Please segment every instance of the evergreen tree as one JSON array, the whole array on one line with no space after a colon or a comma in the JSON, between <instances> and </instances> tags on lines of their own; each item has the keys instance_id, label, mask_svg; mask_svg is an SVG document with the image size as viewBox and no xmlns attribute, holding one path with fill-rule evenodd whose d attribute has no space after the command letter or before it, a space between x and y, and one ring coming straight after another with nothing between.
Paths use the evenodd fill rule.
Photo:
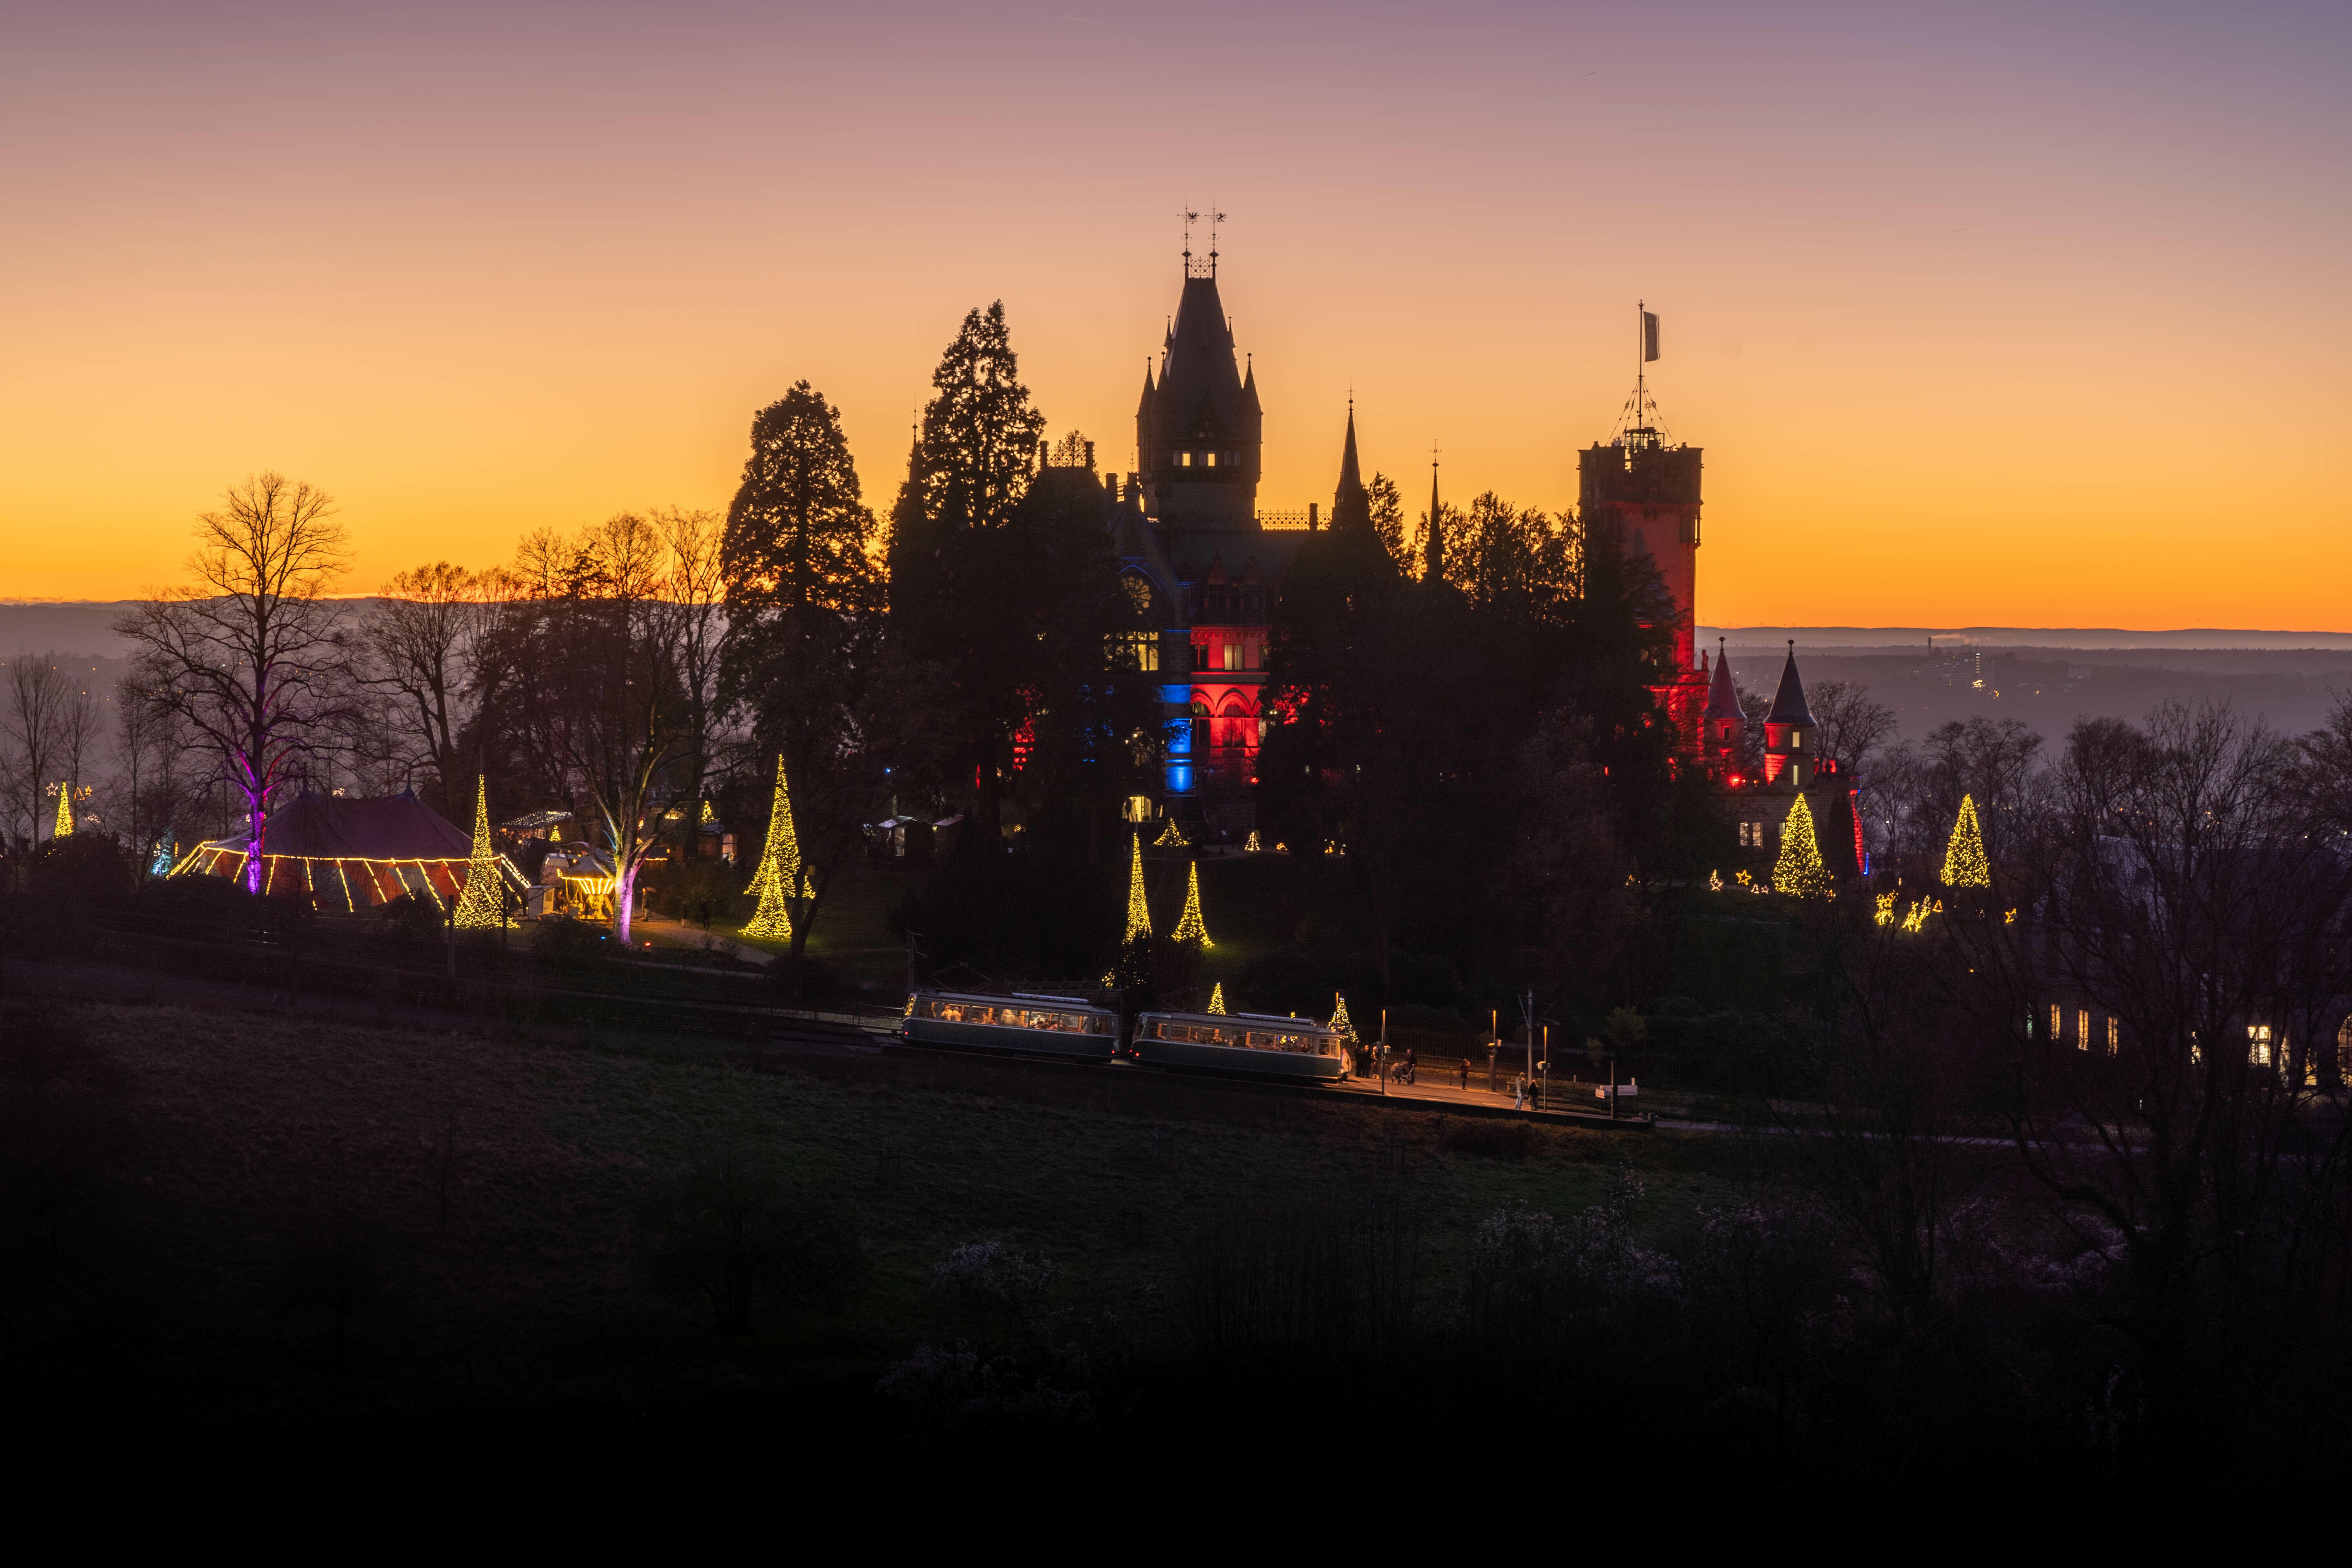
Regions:
<instances>
[{"instance_id":1,"label":"evergreen tree","mask_svg":"<svg viewBox=\"0 0 2352 1568\"><path fill-rule=\"evenodd\" d=\"M1832 877L1821 855L1809 806L1804 795L1798 794L1783 826L1780 851L1771 883L1776 891L1804 898L1821 897L1832 891Z\"/></svg>"},{"instance_id":2,"label":"evergreen tree","mask_svg":"<svg viewBox=\"0 0 2352 1568\"><path fill-rule=\"evenodd\" d=\"M1201 910L1198 869L1198 861L1191 863L1186 903L1179 921L1170 935L1171 940L1180 942L1196 942L1202 950L1214 946L1206 931Z\"/></svg>"},{"instance_id":3,"label":"evergreen tree","mask_svg":"<svg viewBox=\"0 0 2352 1568\"><path fill-rule=\"evenodd\" d=\"M860 481L835 409L804 379L753 417L751 451L727 521L720 558L730 620L772 612L789 616L820 608L854 620L879 607L882 578L869 552L876 520L863 501Z\"/></svg>"},{"instance_id":4,"label":"evergreen tree","mask_svg":"<svg viewBox=\"0 0 2352 1568\"><path fill-rule=\"evenodd\" d=\"M1139 832L1133 837L1129 888L1127 905L1125 931L1121 942L1131 943L1139 938L1149 940L1152 932L1145 890Z\"/></svg>"},{"instance_id":5,"label":"evergreen tree","mask_svg":"<svg viewBox=\"0 0 2352 1568\"><path fill-rule=\"evenodd\" d=\"M1963 795L1941 870L1941 880L1948 886L1958 888L1990 888L1990 882L1989 863L1982 843L1980 827L1971 795Z\"/></svg>"},{"instance_id":6,"label":"evergreen tree","mask_svg":"<svg viewBox=\"0 0 2352 1568\"><path fill-rule=\"evenodd\" d=\"M752 889L762 901L751 920L757 934L791 941L796 965L837 866L864 842L860 826L879 815L899 733L892 721L904 706L884 663L885 584L873 552L877 527L835 409L804 380L753 417L749 455L719 553L728 626L719 660L721 709L747 710L761 752L779 756L779 783L789 773L800 792L782 817L799 880L772 891L765 857Z\"/></svg>"},{"instance_id":7,"label":"evergreen tree","mask_svg":"<svg viewBox=\"0 0 2352 1568\"><path fill-rule=\"evenodd\" d=\"M486 779L478 774L478 799L467 878L451 921L456 928L466 930L501 930L508 924L502 894L500 858L493 845L487 808Z\"/></svg>"},{"instance_id":8,"label":"evergreen tree","mask_svg":"<svg viewBox=\"0 0 2352 1568\"><path fill-rule=\"evenodd\" d=\"M756 895L759 902L752 917L741 929L741 934L788 942L795 936L794 909L805 893L806 879L800 855L783 758L779 755L771 816L761 858L746 895ZM794 941L796 957L803 944Z\"/></svg>"}]
</instances>

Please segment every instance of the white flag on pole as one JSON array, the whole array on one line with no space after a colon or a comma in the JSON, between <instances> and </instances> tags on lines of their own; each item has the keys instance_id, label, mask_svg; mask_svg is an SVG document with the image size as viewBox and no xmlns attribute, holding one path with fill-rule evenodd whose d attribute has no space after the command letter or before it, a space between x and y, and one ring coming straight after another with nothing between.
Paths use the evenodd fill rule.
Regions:
<instances>
[{"instance_id":1,"label":"white flag on pole","mask_svg":"<svg viewBox=\"0 0 2352 1568\"><path fill-rule=\"evenodd\" d=\"M1644 310L1642 315L1644 362L1654 362L1660 358L1659 344L1659 319L1657 314Z\"/></svg>"}]
</instances>

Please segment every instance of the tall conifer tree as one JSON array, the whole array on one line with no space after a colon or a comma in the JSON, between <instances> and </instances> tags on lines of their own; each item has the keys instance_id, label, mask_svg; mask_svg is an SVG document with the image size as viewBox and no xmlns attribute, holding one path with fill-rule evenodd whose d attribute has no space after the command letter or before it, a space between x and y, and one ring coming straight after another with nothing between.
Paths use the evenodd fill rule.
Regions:
<instances>
[{"instance_id":1,"label":"tall conifer tree","mask_svg":"<svg viewBox=\"0 0 2352 1568\"><path fill-rule=\"evenodd\" d=\"M1940 875L1946 886L1959 888L1989 888L1990 884L1989 862L1982 843L1980 826L1971 795L1964 795L1958 813Z\"/></svg>"},{"instance_id":2,"label":"tall conifer tree","mask_svg":"<svg viewBox=\"0 0 2352 1568\"><path fill-rule=\"evenodd\" d=\"M1831 891L1832 879L1819 851L1812 816L1805 796L1798 794L1782 828L1780 847L1772 879L1774 890L1800 897L1820 897Z\"/></svg>"}]
</instances>

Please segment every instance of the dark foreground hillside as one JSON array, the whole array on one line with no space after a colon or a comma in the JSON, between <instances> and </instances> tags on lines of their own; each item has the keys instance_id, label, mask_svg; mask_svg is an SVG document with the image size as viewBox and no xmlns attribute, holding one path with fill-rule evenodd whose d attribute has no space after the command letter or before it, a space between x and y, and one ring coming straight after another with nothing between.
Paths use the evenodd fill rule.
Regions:
<instances>
[{"instance_id":1,"label":"dark foreground hillside","mask_svg":"<svg viewBox=\"0 0 2352 1568\"><path fill-rule=\"evenodd\" d=\"M1733 1489L1935 1493L1972 1479L2106 1486L2131 1481L2129 1365L2082 1307L2101 1260L2011 1192L1993 1156L1969 1177L1982 1216L1960 1241L1969 1276L1934 1322L1889 1322L1836 1225L1778 1169L1772 1142L1720 1135L1588 1133L1167 1080L835 1050L750 1067L474 1033L369 1027L176 1003L165 989L87 1004L21 999L7 1008L5 1374L19 1418L73 1440L404 1454L499 1447L719 1453L745 1464L1088 1462L1106 1445L1142 1464L1187 1456L1471 1468L1533 1443L1548 1483L1642 1485L1724 1467Z\"/></svg>"}]
</instances>

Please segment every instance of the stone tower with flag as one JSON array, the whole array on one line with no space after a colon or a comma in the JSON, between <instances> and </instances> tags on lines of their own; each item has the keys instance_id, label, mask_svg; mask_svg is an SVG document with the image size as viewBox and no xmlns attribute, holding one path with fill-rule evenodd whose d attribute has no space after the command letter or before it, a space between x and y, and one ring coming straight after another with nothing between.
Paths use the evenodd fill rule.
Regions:
<instances>
[{"instance_id":1,"label":"stone tower with flag","mask_svg":"<svg viewBox=\"0 0 2352 1568\"><path fill-rule=\"evenodd\" d=\"M1696 559L1700 542L1702 448L1670 443L1646 384L1646 364L1660 359L1659 316L1640 310L1637 381L1612 438L1580 453L1580 512L1588 534L1605 534L1631 559L1645 558L1654 565L1674 608L1672 662L1652 688L1677 727L1685 752L1700 750L1700 723L1709 700L1709 672L1696 651Z\"/></svg>"}]
</instances>

